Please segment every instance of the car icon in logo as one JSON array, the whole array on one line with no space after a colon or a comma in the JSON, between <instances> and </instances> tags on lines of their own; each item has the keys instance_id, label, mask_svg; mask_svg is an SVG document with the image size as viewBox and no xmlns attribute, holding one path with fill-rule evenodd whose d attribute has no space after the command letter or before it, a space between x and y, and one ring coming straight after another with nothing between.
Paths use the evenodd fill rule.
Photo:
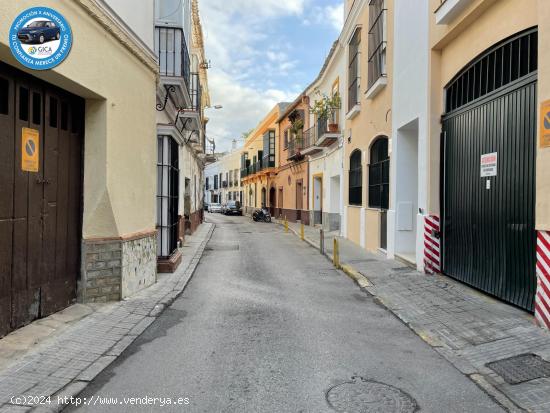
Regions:
<instances>
[{"instance_id":1,"label":"car icon in logo","mask_svg":"<svg viewBox=\"0 0 550 413\"><path fill-rule=\"evenodd\" d=\"M21 29L17 34L18 39L23 43L38 43L42 44L49 41L60 39L60 28L56 26L54 22L47 20L35 20L30 23Z\"/></svg>"}]
</instances>

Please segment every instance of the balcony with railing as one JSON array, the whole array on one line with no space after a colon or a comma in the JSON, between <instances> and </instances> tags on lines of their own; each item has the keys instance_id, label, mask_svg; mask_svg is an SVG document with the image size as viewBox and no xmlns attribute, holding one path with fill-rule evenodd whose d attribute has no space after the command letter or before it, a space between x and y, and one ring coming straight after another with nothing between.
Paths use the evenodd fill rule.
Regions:
<instances>
[{"instance_id":1,"label":"balcony with railing","mask_svg":"<svg viewBox=\"0 0 550 413\"><path fill-rule=\"evenodd\" d=\"M334 109L327 119L319 119L316 126L317 136L316 144L321 147L328 147L332 145L339 140L341 134L338 115L338 109Z\"/></svg>"},{"instance_id":2,"label":"balcony with railing","mask_svg":"<svg viewBox=\"0 0 550 413\"><path fill-rule=\"evenodd\" d=\"M175 103L177 107L186 107L191 103L189 94L190 82L190 57L186 39L182 28L159 26L155 26L155 51L159 61L159 71L161 78L161 82L167 90L166 93L174 93Z\"/></svg>"},{"instance_id":3,"label":"balcony with railing","mask_svg":"<svg viewBox=\"0 0 550 413\"><path fill-rule=\"evenodd\" d=\"M320 146L317 145L317 138L318 134L319 124L316 124L311 127L303 132L303 139L301 153L303 155L312 155L317 153L323 150Z\"/></svg>"},{"instance_id":4,"label":"balcony with railing","mask_svg":"<svg viewBox=\"0 0 550 413\"><path fill-rule=\"evenodd\" d=\"M301 152L303 148L304 144L303 136L303 132L301 132L292 136L288 143L288 160L299 160L303 158L303 156Z\"/></svg>"}]
</instances>

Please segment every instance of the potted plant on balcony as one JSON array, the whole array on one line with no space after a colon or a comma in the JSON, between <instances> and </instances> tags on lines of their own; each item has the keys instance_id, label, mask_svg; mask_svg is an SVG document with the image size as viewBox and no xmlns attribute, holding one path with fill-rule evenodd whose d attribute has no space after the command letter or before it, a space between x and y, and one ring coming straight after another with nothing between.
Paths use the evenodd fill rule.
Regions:
<instances>
[{"instance_id":1,"label":"potted plant on balcony","mask_svg":"<svg viewBox=\"0 0 550 413\"><path fill-rule=\"evenodd\" d=\"M296 143L295 148L299 150L302 146L302 137L304 124L303 120L299 117L297 117L292 120L290 129L294 137Z\"/></svg>"},{"instance_id":2,"label":"potted plant on balcony","mask_svg":"<svg viewBox=\"0 0 550 413\"><path fill-rule=\"evenodd\" d=\"M321 94L318 90L316 93L322 98L315 101L314 105L310 109L317 117L320 120L328 120L328 131L332 133L338 132L338 126L333 115L336 109L340 109L341 99L338 92L331 96L325 94Z\"/></svg>"}]
</instances>

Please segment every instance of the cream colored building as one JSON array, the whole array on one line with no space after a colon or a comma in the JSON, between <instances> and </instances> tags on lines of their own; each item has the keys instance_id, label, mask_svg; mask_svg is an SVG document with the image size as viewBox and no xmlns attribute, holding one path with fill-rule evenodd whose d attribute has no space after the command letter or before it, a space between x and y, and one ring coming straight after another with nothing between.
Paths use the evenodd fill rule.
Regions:
<instances>
[{"instance_id":1,"label":"cream colored building","mask_svg":"<svg viewBox=\"0 0 550 413\"><path fill-rule=\"evenodd\" d=\"M550 99L550 62L545 53L550 35L550 3L544 0L495 0L431 0L429 7L429 124L427 145L429 157L427 184L428 202L426 214L439 224L437 228L426 232L426 262L436 263L437 270L534 313L542 325L550 326L550 303L548 289L550 274L550 187L547 180L550 175L550 141L544 139L550 128L543 122L550 109L543 104Z\"/></svg>"},{"instance_id":2,"label":"cream colored building","mask_svg":"<svg viewBox=\"0 0 550 413\"><path fill-rule=\"evenodd\" d=\"M354 1L346 0L345 5L346 20L340 39L346 48L347 60L347 71L344 85L347 90L347 99L343 103L345 110L344 157L344 192L346 207L346 226L343 231L344 236L368 250L386 250L387 246L386 230L387 222L387 210L389 206L389 144L391 137L393 53L393 0Z\"/></svg>"},{"instance_id":3,"label":"cream colored building","mask_svg":"<svg viewBox=\"0 0 550 413\"><path fill-rule=\"evenodd\" d=\"M263 205L272 209L283 208L282 203L282 197L277 195L276 177L279 172L282 157L287 155L280 150L280 132L277 120L287 107L289 103L278 103L272 109L259 123L246 140L241 156L240 174L243 188L243 212L250 214ZM282 191L282 184L280 190Z\"/></svg>"},{"instance_id":4,"label":"cream colored building","mask_svg":"<svg viewBox=\"0 0 550 413\"><path fill-rule=\"evenodd\" d=\"M173 272L181 262L182 254L180 247L185 235L193 233L202 222L203 214L203 191L206 135L205 131L207 120L204 113L204 108L210 105L202 30L197 0L155 0L155 50L159 60L160 82L157 88L157 141L158 145L157 174L157 251L159 272Z\"/></svg>"},{"instance_id":5,"label":"cream colored building","mask_svg":"<svg viewBox=\"0 0 550 413\"><path fill-rule=\"evenodd\" d=\"M66 60L52 70L34 71L24 68L13 59L7 40L10 24L24 9L37 6L36 2L24 0L0 2L0 13L4 24L0 25L0 79L3 88L0 141L7 157L1 161L0 191L3 195L0 210L0 236L3 240L0 256L0 336L41 316L46 316L71 304L78 297L85 301L116 300L131 294L156 279L156 239L155 216L156 169L155 90L158 77L158 65L151 43L153 27L135 28L105 3L88 0L43 0L39 5L54 8L65 17L72 29L73 46ZM41 156L39 172L23 172L20 167L22 127L38 130ZM133 13L145 13L151 22L154 10L145 7Z\"/></svg>"},{"instance_id":6,"label":"cream colored building","mask_svg":"<svg viewBox=\"0 0 550 413\"><path fill-rule=\"evenodd\" d=\"M205 168L205 181L204 202L208 205L212 203L217 203L224 204L230 201L239 201L242 205L243 195L243 189L241 185L240 172L240 167L242 148L235 148L230 152L222 156L215 162L207 164Z\"/></svg>"}]
</instances>

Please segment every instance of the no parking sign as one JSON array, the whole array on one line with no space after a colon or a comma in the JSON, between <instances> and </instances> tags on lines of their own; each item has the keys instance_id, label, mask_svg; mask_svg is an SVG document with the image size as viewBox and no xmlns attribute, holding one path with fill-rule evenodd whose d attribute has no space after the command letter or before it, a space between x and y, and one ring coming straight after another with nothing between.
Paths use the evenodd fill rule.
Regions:
<instances>
[{"instance_id":1,"label":"no parking sign","mask_svg":"<svg viewBox=\"0 0 550 413\"><path fill-rule=\"evenodd\" d=\"M541 103L540 120L540 147L545 148L550 147L550 100Z\"/></svg>"},{"instance_id":2,"label":"no parking sign","mask_svg":"<svg viewBox=\"0 0 550 413\"><path fill-rule=\"evenodd\" d=\"M22 162L21 166L23 171L32 172L39 172L39 131L34 129L26 128L22 128Z\"/></svg>"}]
</instances>

